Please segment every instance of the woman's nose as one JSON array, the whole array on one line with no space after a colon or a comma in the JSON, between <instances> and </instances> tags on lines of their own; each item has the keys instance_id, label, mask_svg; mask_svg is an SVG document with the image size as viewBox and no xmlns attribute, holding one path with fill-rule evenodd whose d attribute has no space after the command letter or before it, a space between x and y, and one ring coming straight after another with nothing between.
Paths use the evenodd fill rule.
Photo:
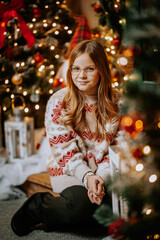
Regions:
<instances>
[{"instance_id":1,"label":"woman's nose","mask_svg":"<svg viewBox=\"0 0 160 240\"><path fill-rule=\"evenodd\" d=\"M86 77L87 75L85 69L81 69L80 74L79 72L79 77Z\"/></svg>"}]
</instances>

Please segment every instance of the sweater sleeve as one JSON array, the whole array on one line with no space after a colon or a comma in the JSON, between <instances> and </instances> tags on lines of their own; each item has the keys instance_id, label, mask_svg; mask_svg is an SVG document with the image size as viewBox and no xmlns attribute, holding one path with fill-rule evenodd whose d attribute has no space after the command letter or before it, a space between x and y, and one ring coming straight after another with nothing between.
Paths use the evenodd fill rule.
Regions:
<instances>
[{"instance_id":1,"label":"sweater sleeve","mask_svg":"<svg viewBox=\"0 0 160 240\"><path fill-rule=\"evenodd\" d=\"M55 93L49 100L47 106L45 116L45 124L47 137L51 148L51 155L48 159L46 165L47 170L51 176L55 176L65 174L77 177L81 182L85 173L92 170L87 166L87 162L83 160L85 156L85 149L82 150L78 145L77 134L74 132L69 130L62 122L62 113L63 107L61 99L58 97L59 95Z\"/></svg>"}]
</instances>

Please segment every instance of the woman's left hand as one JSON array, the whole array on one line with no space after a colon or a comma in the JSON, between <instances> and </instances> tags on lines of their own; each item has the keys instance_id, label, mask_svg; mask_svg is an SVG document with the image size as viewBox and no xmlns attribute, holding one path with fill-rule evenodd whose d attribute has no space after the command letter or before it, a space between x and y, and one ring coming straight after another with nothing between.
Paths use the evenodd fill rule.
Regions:
<instances>
[{"instance_id":1,"label":"woman's left hand","mask_svg":"<svg viewBox=\"0 0 160 240\"><path fill-rule=\"evenodd\" d=\"M104 197L105 193L103 193L99 195L95 194L95 193L88 189L88 196L90 200L92 203L97 203L95 204L100 205L103 199L103 195Z\"/></svg>"}]
</instances>

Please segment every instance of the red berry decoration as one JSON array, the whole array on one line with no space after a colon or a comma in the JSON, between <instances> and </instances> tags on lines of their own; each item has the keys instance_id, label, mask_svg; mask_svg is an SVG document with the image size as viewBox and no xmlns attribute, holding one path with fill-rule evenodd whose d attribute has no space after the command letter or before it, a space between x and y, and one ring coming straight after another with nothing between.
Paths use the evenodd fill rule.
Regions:
<instances>
[{"instance_id":1,"label":"red berry decoration","mask_svg":"<svg viewBox=\"0 0 160 240\"><path fill-rule=\"evenodd\" d=\"M141 159L142 155L142 149L140 148L136 148L133 152L133 156L138 159Z\"/></svg>"},{"instance_id":2,"label":"red berry decoration","mask_svg":"<svg viewBox=\"0 0 160 240\"><path fill-rule=\"evenodd\" d=\"M33 14L35 18L37 18L41 16L41 9L37 8L34 8L33 10Z\"/></svg>"},{"instance_id":3,"label":"red berry decoration","mask_svg":"<svg viewBox=\"0 0 160 240\"><path fill-rule=\"evenodd\" d=\"M118 46L120 42L118 38L114 38L112 42L114 46Z\"/></svg>"},{"instance_id":4,"label":"red berry decoration","mask_svg":"<svg viewBox=\"0 0 160 240\"><path fill-rule=\"evenodd\" d=\"M44 60L44 58L41 54L37 53L34 57L35 62L38 63L42 63Z\"/></svg>"},{"instance_id":5,"label":"red berry decoration","mask_svg":"<svg viewBox=\"0 0 160 240\"><path fill-rule=\"evenodd\" d=\"M99 14L100 13L104 12L103 11L103 9L100 3L96 3L93 8L94 8L94 11Z\"/></svg>"}]
</instances>

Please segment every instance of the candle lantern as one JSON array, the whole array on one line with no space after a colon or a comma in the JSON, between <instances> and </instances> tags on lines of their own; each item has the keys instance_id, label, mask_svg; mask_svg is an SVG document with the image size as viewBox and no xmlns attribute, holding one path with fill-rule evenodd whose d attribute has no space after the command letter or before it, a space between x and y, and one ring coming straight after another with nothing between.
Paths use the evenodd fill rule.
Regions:
<instances>
[{"instance_id":1,"label":"candle lantern","mask_svg":"<svg viewBox=\"0 0 160 240\"><path fill-rule=\"evenodd\" d=\"M12 99L12 109L14 120L14 121L18 122L23 121L24 117L24 111L25 105L24 98L21 96L16 96L16 97Z\"/></svg>"},{"instance_id":2,"label":"candle lantern","mask_svg":"<svg viewBox=\"0 0 160 240\"><path fill-rule=\"evenodd\" d=\"M5 140L6 148L7 158L10 162L14 162L19 159L26 159L26 158L34 153L34 122L33 118L28 117L24 117L22 121L22 117L21 113L20 115L16 116L16 120L18 120L19 121L15 121L15 117L10 118L9 120L5 121ZM19 120L17 119L21 119L21 121Z\"/></svg>"}]
</instances>

